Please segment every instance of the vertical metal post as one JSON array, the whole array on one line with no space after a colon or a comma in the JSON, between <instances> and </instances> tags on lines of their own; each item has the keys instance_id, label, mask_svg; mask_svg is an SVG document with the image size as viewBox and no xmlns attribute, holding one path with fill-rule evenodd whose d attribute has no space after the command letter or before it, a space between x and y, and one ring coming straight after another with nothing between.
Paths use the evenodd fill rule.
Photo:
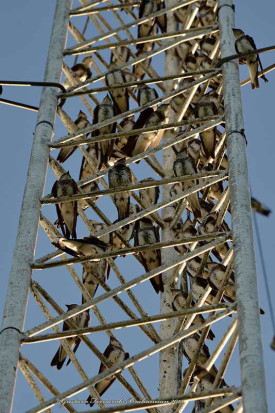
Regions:
<instances>
[{"instance_id":1,"label":"vertical metal post","mask_svg":"<svg viewBox=\"0 0 275 413\"><path fill-rule=\"evenodd\" d=\"M40 105L31 154L27 178L22 204L10 278L0 337L0 413L7 413L11 411L19 353L21 333L24 322L30 281L31 269L30 264L33 259L37 236L40 210L40 199L43 193L49 154L49 144L52 138L57 102L57 88L47 87L42 90ZM53 26L45 72L44 81L59 82L61 77L63 54L66 38L71 0L57 0Z\"/></svg>"},{"instance_id":2,"label":"vertical metal post","mask_svg":"<svg viewBox=\"0 0 275 413\"><path fill-rule=\"evenodd\" d=\"M241 132L243 128L243 120L240 85L238 61L234 60L223 64L223 85L229 166L229 182L231 197L231 207L233 231L234 254L239 324L240 357L242 377L243 407L246 413L258 412L265 413L267 409L264 368L260 326L257 287L257 279L253 240L253 232L251 208L251 199L246 156L246 141ZM235 54L235 41L232 29L234 25L234 12L232 0L219 0L219 21L222 58Z\"/></svg>"},{"instance_id":3,"label":"vertical metal post","mask_svg":"<svg viewBox=\"0 0 275 413\"><path fill-rule=\"evenodd\" d=\"M179 386L179 353L178 344L160 352L160 364L159 389L161 398L172 397L177 394ZM171 278L174 270L163 273L164 289L161 299L161 313L166 313L171 311L171 295L170 288L175 288L174 282ZM178 74L179 64L178 59L175 53L175 48L167 50L165 57L165 75ZM165 176L169 177L173 175L173 164L175 157L174 152L172 148L168 148L163 151L163 169ZM172 334L176 327L177 323L176 319L169 319L161 323L161 330L160 334L162 339L169 338ZM162 258L162 264L168 264L176 255L174 248L167 248L161 250ZM162 241L172 240L174 237L174 232L170 226L171 222L166 222L162 231ZM167 32L175 32L177 28L176 21L174 17L174 13L167 13ZM163 188L163 201L171 198L170 193L171 185L165 185ZM173 405L168 406L158 407L162 413L170 413L173 409ZM173 90L173 80L164 82L166 92ZM167 131L164 136L164 139L170 139L176 134L172 131ZM166 2L166 7L171 6L178 1L170 0ZM164 207L163 214L164 221L167 214Z\"/></svg>"}]
</instances>

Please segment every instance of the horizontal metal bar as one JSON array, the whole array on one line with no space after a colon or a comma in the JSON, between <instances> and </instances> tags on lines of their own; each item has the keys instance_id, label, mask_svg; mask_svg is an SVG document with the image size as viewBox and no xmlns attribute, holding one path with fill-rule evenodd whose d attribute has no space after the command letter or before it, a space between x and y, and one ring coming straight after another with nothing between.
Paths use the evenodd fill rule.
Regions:
<instances>
[{"instance_id":1,"label":"horizontal metal bar","mask_svg":"<svg viewBox=\"0 0 275 413\"><path fill-rule=\"evenodd\" d=\"M187 330L181 332L167 339L162 340L161 342L127 359L121 363L112 366L96 376L81 383L71 388L59 395L50 399L25 413L35 413L42 412L67 398L80 392L89 386L97 383L104 379L122 371L124 369L128 368L137 362L141 361L146 358L177 343L183 339L193 334L197 327L193 326ZM229 310L222 311L217 315L210 316L204 323L204 328L212 324L231 314L234 310L227 309ZM215 397L215 395L221 395L235 393L239 389L233 388L227 388L215 390L207 393L207 395L203 398ZM200 395L192 393L193 394L182 396L179 398L175 398L181 400L187 400L184 397L191 400L201 399L203 397L201 392ZM136 405L131 405L131 407L136 409ZM176 399L171 398L171 402ZM108 406L108 412L110 412L110 408ZM150 402L147 403L151 406Z\"/></svg>"},{"instance_id":2,"label":"horizontal metal bar","mask_svg":"<svg viewBox=\"0 0 275 413\"><path fill-rule=\"evenodd\" d=\"M0 85L9 86L32 86L37 87L35 86L42 87L56 87L60 89L65 93L66 91L65 87L60 83L56 82L45 82L25 81L14 81L0 80Z\"/></svg>"},{"instance_id":3,"label":"horizontal metal bar","mask_svg":"<svg viewBox=\"0 0 275 413\"><path fill-rule=\"evenodd\" d=\"M192 125L196 123L205 123L209 122L213 120L220 120L222 116L216 115L213 116L202 118L193 119L189 121L174 122L157 126L156 125L137 129L132 129L131 131L123 132L119 132L108 134L103 135L95 137L74 140L70 140L68 135L68 142L58 143L53 143L49 145L52 148L59 148L73 146L89 144L96 142L100 142L117 139L123 137L127 137L153 131L162 130L167 130L184 126Z\"/></svg>"},{"instance_id":4,"label":"horizontal metal bar","mask_svg":"<svg viewBox=\"0 0 275 413\"><path fill-rule=\"evenodd\" d=\"M218 31L217 26L206 26L202 27L197 27L184 30L180 32L178 31L170 33L164 33L157 35L148 36L140 38L134 39L136 38L124 40L118 42L108 43L103 45L91 47L84 48L79 51L73 51L69 49L64 51L64 55L77 55L87 53L93 53L97 51L108 49L112 50L117 47L137 44L150 42L154 41L167 39L181 36L185 36L186 34L200 32L200 36L204 31L208 31L211 29Z\"/></svg>"},{"instance_id":5,"label":"horizontal metal bar","mask_svg":"<svg viewBox=\"0 0 275 413\"><path fill-rule=\"evenodd\" d=\"M52 340L65 339L70 337L74 337L80 335L87 335L92 333L114 329L119 329L125 327L132 327L141 325L145 324L159 322L168 319L193 314L203 314L209 312L213 312L229 308L228 304L218 303L220 304L209 305L197 308L190 308L180 311L176 311L169 313L161 314L139 318L135 320L128 320L110 323L103 325L93 327L89 327L75 330L71 330L43 335L31 337L25 336L22 339L22 344L28 344L47 341ZM201 326L197 329L200 330Z\"/></svg>"},{"instance_id":6,"label":"horizontal metal bar","mask_svg":"<svg viewBox=\"0 0 275 413\"><path fill-rule=\"evenodd\" d=\"M187 5L195 3L198 0L185 0L180 4L167 7L161 10L144 17L135 20L123 26L118 27L108 32L95 37L92 39L84 41L73 47L69 50L78 50L83 47L90 44L93 44L100 41L105 40L115 35L119 32L130 28L147 22L153 18L158 17L170 11L171 12L183 7Z\"/></svg>"},{"instance_id":7,"label":"horizontal metal bar","mask_svg":"<svg viewBox=\"0 0 275 413\"><path fill-rule=\"evenodd\" d=\"M122 249L118 250L109 251L105 253L99 254L95 254L88 256L73 258L66 259L52 262L48 263L41 263L41 258L39 261L32 264L32 269L39 270L67 265L69 264L84 263L90 261L94 259L102 259L114 257L123 256L135 253L162 248L173 247L179 245L187 244L199 241L205 241L211 239L216 239L227 235L230 240L230 233L223 233L212 233L205 235L200 235L192 237L188 237L185 239L162 242L129 248Z\"/></svg>"},{"instance_id":8,"label":"horizontal metal bar","mask_svg":"<svg viewBox=\"0 0 275 413\"><path fill-rule=\"evenodd\" d=\"M12 106L37 112L39 109L39 107L33 106L23 103L15 101L4 99L0 98L0 103L5 104L11 106Z\"/></svg>"},{"instance_id":9,"label":"horizontal metal bar","mask_svg":"<svg viewBox=\"0 0 275 413\"><path fill-rule=\"evenodd\" d=\"M54 204L62 202L62 203L67 202L74 201L82 199L88 199L122 192L127 191L131 191L143 189L160 186L168 184L182 182L199 179L200 178L208 178L214 176L223 175L225 171L223 170L216 170L212 171L209 171L188 175L181 177L176 177L166 178L159 180L137 183L132 185L128 185L121 188L112 188L101 190L84 193L77 194L69 196L65 196L57 198L55 198L51 195L45 196L41 201L42 204Z\"/></svg>"},{"instance_id":10,"label":"horizontal metal bar","mask_svg":"<svg viewBox=\"0 0 275 413\"><path fill-rule=\"evenodd\" d=\"M179 404L183 401L187 401L206 400L213 397L219 397L234 394L234 397L236 400L241 397L235 394L238 390L234 387L225 387L223 388L209 391L199 392L190 392L183 396L168 397L156 399L152 400L154 401L146 400L138 401L127 403L124 405L120 403L116 406L99 409L87 410L84 412L89 413L112 413L133 412L138 411L142 409L148 409L156 407L162 408L164 406L175 405Z\"/></svg>"},{"instance_id":11,"label":"horizontal metal bar","mask_svg":"<svg viewBox=\"0 0 275 413\"><path fill-rule=\"evenodd\" d=\"M77 11L73 11L73 9L70 13L70 16L75 17L93 14L97 14L104 11L109 11L121 9L126 8L130 6L134 7L139 5L140 3L139 1L137 2L138 1L131 3L123 3L119 4L111 5L95 8L88 9Z\"/></svg>"},{"instance_id":12,"label":"horizontal metal bar","mask_svg":"<svg viewBox=\"0 0 275 413\"><path fill-rule=\"evenodd\" d=\"M98 1L93 1L81 6L72 9L71 12L85 10L103 3L108 1L110 0L96 0Z\"/></svg>"},{"instance_id":13,"label":"horizontal metal bar","mask_svg":"<svg viewBox=\"0 0 275 413\"><path fill-rule=\"evenodd\" d=\"M108 292L90 301L83 304L76 309L71 310L64 314L60 316L56 317L50 321L41 324L25 332L30 336L37 334L55 325L87 310L98 304L135 286L150 279L163 272L173 268L180 264L189 260L197 256L214 248L218 245L228 240L228 236L224 236L214 241L204 245L178 258L169 264L163 265L140 276L136 277L130 281L125 283L125 284L115 288Z\"/></svg>"}]
</instances>

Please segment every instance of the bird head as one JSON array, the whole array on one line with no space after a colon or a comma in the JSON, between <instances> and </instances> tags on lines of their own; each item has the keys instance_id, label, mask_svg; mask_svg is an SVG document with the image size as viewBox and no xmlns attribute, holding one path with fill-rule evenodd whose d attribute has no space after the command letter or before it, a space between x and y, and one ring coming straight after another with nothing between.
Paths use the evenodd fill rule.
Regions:
<instances>
[{"instance_id":1,"label":"bird head","mask_svg":"<svg viewBox=\"0 0 275 413\"><path fill-rule=\"evenodd\" d=\"M235 37L237 39L245 34L244 33L241 29L240 29L234 28L232 29Z\"/></svg>"},{"instance_id":2,"label":"bird head","mask_svg":"<svg viewBox=\"0 0 275 413\"><path fill-rule=\"evenodd\" d=\"M82 62L85 66L90 67L93 61L93 58L90 56L88 56L84 58Z\"/></svg>"},{"instance_id":3,"label":"bird head","mask_svg":"<svg viewBox=\"0 0 275 413\"><path fill-rule=\"evenodd\" d=\"M67 304L69 305L65 304L66 308L67 306L68 311L73 309L77 307L79 305L75 304Z\"/></svg>"},{"instance_id":4,"label":"bird head","mask_svg":"<svg viewBox=\"0 0 275 413\"><path fill-rule=\"evenodd\" d=\"M68 171L66 172L65 173L61 175L60 180L72 179L71 178L69 171Z\"/></svg>"},{"instance_id":5,"label":"bird head","mask_svg":"<svg viewBox=\"0 0 275 413\"><path fill-rule=\"evenodd\" d=\"M112 101L109 95L110 94L106 94L106 95L103 100L102 103L103 104L108 105L112 104Z\"/></svg>"}]
</instances>

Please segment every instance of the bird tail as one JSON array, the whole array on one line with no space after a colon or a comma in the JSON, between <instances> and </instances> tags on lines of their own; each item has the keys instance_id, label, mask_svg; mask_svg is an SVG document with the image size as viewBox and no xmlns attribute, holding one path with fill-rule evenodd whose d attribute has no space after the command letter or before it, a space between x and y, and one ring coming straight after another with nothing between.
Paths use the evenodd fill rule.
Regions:
<instances>
[{"instance_id":1,"label":"bird tail","mask_svg":"<svg viewBox=\"0 0 275 413\"><path fill-rule=\"evenodd\" d=\"M95 402L94 401L94 400L91 395L87 398L86 403L87 404L91 405L89 406L92 407L93 406Z\"/></svg>"},{"instance_id":2,"label":"bird tail","mask_svg":"<svg viewBox=\"0 0 275 413\"><path fill-rule=\"evenodd\" d=\"M62 367L64 363L66 358L66 354L61 345L58 349L51 362L51 366L56 366L59 371Z\"/></svg>"}]
</instances>

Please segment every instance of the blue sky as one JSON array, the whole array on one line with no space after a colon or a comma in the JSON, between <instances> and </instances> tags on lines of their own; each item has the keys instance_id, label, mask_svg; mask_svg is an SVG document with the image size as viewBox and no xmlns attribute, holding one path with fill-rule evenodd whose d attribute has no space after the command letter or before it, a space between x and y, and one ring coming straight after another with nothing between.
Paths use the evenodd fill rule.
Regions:
<instances>
[{"instance_id":1,"label":"blue sky","mask_svg":"<svg viewBox=\"0 0 275 413\"><path fill-rule=\"evenodd\" d=\"M55 1L27 0L23 2L18 1L6 2L1 5L1 25L2 51L1 78L5 80L42 80L44 72ZM2 146L0 166L2 181L1 224L3 241L0 268L2 276L2 287L0 293L1 305L4 301L22 197L36 117L36 113L1 105L2 133ZM273 127L274 107L273 98L275 90L274 86L275 78L273 72L267 75L269 83L260 82L261 89L253 91L248 84L243 89L243 97L245 124L245 131L248 142L247 148L251 183L254 196L262 201L272 209L275 201L273 161L275 150ZM259 48L274 44L274 20L275 4L270 0L266 1L264 7L254 0L236 3L236 25L252 36ZM261 306L267 312L262 318L262 331L266 369L268 397L270 412L275 408L274 382L275 378L274 368L275 354L269 347L273 335L262 275L259 267L259 285ZM62 390L68 385L80 382L79 376L70 377L71 381L67 382L70 367L61 371L59 376L49 366L50 359L56 350L57 342L51 343L47 349L45 344L26 349L25 354L30 355L33 351L33 358L49 376ZM49 291L63 305L80 300L79 292L76 300L74 283L61 275L57 277L55 271L49 271L44 273L40 272L34 276L44 286L50 285ZM258 217L268 273L271 295L274 296L275 284L273 276L273 264L275 241L272 235L275 227L275 213L268 218ZM40 88L5 88L2 97L28 103L32 105L39 105ZM18 392L15 399L14 412L19 413L36 404L26 382L19 376ZM30 310L27 319L27 328L44 319L30 297ZM131 328L117 336L125 343L130 341L132 355L139 351L139 346L131 338ZM51 250L42 234L37 249L38 257ZM149 297L144 307L153 314L158 313L158 304L156 296L151 303ZM115 384L108 397L113 398L117 395L128 397L119 384ZM274 63L274 51L261 56L264 67ZM106 336L99 334L95 342L103 352L107 342ZM91 368L86 370L90 376L96 374L99 362L92 357ZM77 105L69 108L68 102L65 107L74 118L78 114ZM144 382L155 397L158 391L152 389L151 379L147 377ZM65 130L58 122L56 133L57 138L65 135ZM54 179L50 173L46 190L48 194ZM120 263L126 272L131 268L131 262L126 264L121 259ZM85 351L81 345L80 359L86 364ZM241 77L247 78L247 68L242 66ZM70 164L72 169L81 157L77 156ZM122 312L116 310L115 316L126 319ZM53 210L47 209L48 217L55 217ZM131 277L143 273L134 268ZM136 366L142 377L142 362ZM234 364L230 375L234 384ZM103 313L109 315L108 309L102 306ZM153 356L152 365L157 362L157 356ZM109 219L115 219L113 209ZM45 350L45 360L40 359ZM233 360L237 367L237 355ZM137 293L142 294L141 288ZM62 289L62 294L57 292Z\"/></svg>"}]
</instances>

